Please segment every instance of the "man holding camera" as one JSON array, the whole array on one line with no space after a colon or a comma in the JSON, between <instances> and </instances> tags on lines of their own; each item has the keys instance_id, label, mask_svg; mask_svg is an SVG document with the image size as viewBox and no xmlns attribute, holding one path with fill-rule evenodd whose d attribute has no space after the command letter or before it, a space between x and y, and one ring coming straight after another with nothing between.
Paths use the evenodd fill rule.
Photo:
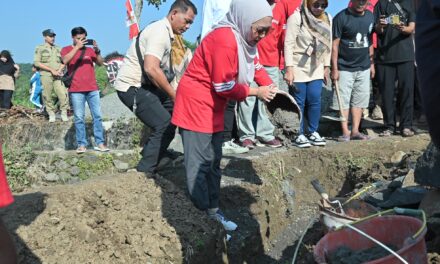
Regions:
<instances>
[{"instance_id":1,"label":"man holding camera","mask_svg":"<svg viewBox=\"0 0 440 264\"><path fill-rule=\"evenodd\" d=\"M61 117L62 121L68 121L67 112L69 103L68 102L67 92L61 80L63 75L64 67L60 54L60 47L55 45L55 37L56 35L52 29L47 29L42 32L44 37L45 43L36 47L34 57L34 65L40 68L41 81L44 88L43 93L43 98L49 117L49 122L56 122L55 109L52 94L54 91L58 99L61 112Z\"/></svg>"},{"instance_id":2,"label":"man holding camera","mask_svg":"<svg viewBox=\"0 0 440 264\"><path fill-rule=\"evenodd\" d=\"M88 103L93 120L94 139L96 145L94 149L98 151L105 152L109 151L105 144L100 105L100 100L99 89L96 81L94 69L94 63L102 65L104 60L100 54L100 50L96 41L87 38L87 31L82 27L76 27L71 30L71 34L73 41L73 45L67 46L61 50L61 54L64 64L67 65L69 75L73 77L69 89L74 115L74 120L76 133L77 147L77 154L84 153L88 144L86 136L85 119L85 103ZM94 48L87 47L84 45L90 45Z\"/></svg>"},{"instance_id":3,"label":"man holding camera","mask_svg":"<svg viewBox=\"0 0 440 264\"><path fill-rule=\"evenodd\" d=\"M400 119L399 124L400 134L404 137L409 137L414 135L412 128L414 92L414 51L413 34L415 27L415 10L412 0L380 0L376 6L374 12L376 24L375 28L378 35L378 45L375 59L377 67L377 77L382 97L385 131L381 133L381 136L389 136L396 132L396 106L394 102L395 92L396 87L395 82L398 81L398 93L397 97L400 108Z\"/></svg>"}]
</instances>

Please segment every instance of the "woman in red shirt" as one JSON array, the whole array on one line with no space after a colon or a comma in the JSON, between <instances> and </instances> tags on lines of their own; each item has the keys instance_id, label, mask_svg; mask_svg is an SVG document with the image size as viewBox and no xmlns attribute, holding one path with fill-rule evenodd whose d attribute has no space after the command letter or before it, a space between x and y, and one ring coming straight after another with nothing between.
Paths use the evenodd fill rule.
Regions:
<instances>
[{"instance_id":1,"label":"woman in red shirt","mask_svg":"<svg viewBox=\"0 0 440 264\"><path fill-rule=\"evenodd\" d=\"M203 39L178 86L173 114L172 123L179 127L183 142L184 149L187 184L191 199L196 207L201 210L206 210L209 216L222 223L226 230L234 230L238 227L234 222L226 220L219 208L219 196L221 175L220 162L222 155L222 136L225 107L228 99L242 101L248 96L258 96L261 100L269 101L275 96L276 90L267 74L256 58L256 44L264 37L271 28L272 16L271 8L266 0L234 0L231 5L226 17ZM254 80L261 87L249 88L250 83Z\"/></svg>"},{"instance_id":2,"label":"woman in red shirt","mask_svg":"<svg viewBox=\"0 0 440 264\"><path fill-rule=\"evenodd\" d=\"M0 219L0 262L6 264L12 264L17 263L17 259L15 250L14 245L10 236L1 218ZM1 149L2 142L0 140L0 208L6 207L11 204L14 200L8 184L7 182L5 170L3 162L2 150Z\"/></svg>"}]
</instances>

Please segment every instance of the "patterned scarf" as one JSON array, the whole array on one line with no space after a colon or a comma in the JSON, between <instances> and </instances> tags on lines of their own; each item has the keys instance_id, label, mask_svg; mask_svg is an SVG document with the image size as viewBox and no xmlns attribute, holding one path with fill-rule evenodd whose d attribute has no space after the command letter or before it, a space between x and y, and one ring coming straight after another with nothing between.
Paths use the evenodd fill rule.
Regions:
<instances>
[{"instance_id":1,"label":"patterned scarf","mask_svg":"<svg viewBox=\"0 0 440 264\"><path fill-rule=\"evenodd\" d=\"M175 35L174 41L172 42L171 55L171 61L174 73L175 73L175 77L171 83L172 87L176 89L179 82L190 62L192 58L192 53L190 49L185 46L182 35Z\"/></svg>"},{"instance_id":2,"label":"patterned scarf","mask_svg":"<svg viewBox=\"0 0 440 264\"><path fill-rule=\"evenodd\" d=\"M330 55L332 43L330 21L328 15L324 12L318 17L314 16L309 9L309 7L313 2L313 0L304 0L301 9L301 13L302 21L305 21L304 25L315 39L315 49L316 57L318 61L324 61L325 58Z\"/></svg>"}]
</instances>

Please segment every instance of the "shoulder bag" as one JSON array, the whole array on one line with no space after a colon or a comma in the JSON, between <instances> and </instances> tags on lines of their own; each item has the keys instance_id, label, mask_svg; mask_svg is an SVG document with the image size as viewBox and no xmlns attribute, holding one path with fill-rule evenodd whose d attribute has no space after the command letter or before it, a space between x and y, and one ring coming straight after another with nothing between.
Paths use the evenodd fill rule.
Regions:
<instances>
[{"instance_id":1,"label":"shoulder bag","mask_svg":"<svg viewBox=\"0 0 440 264\"><path fill-rule=\"evenodd\" d=\"M70 88L74 76L84 56L86 49L85 47L81 52L80 56L76 62L73 67L73 70L71 74L68 73L70 72L67 72L63 75L61 79L64 84L66 88Z\"/></svg>"}]
</instances>

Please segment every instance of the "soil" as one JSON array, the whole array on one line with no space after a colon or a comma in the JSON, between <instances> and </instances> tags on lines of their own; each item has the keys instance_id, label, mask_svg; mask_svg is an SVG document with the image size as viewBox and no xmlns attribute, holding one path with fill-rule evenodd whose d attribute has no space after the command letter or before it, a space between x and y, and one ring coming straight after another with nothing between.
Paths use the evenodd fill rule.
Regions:
<instances>
[{"instance_id":1,"label":"soil","mask_svg":"<svg viewBox=\"0 0 440 264\"><path fill-rule=\"evenodd\" d=\"M356 251L351 249L347 247L341 247L335 250L335 252L330 253L328 257L329 264L359 264L364 263L367 261L371 261L379 259L386 256L390 254L387 250L379 246L368 248L368 249ZM397 248L391 245L386 245L392 250L396 252Z\"/></svg>"},{"instance_id":2,"label":"soil","mask_svg":"<svg viewBox=\"0 0 440 264\"><path fill-rule=\"evenodd\" d=\"M371 182L405 175L430 141L426 134L409 138L393 137L363 142L338 143L331 142L324 148L271 150L267 148L258 148L245 155L226 157L222 160L223 174L220 206L226 215L239 224L239 229L231 233L232 237L229 242L225 242L225 232L219 224L208 219L204 213L194 208L187 195L183 167L180 162L162 170L159 176L153 179L135 172L110 174L74 184L32 188L15 195L16 202L10 207L0 211L0 215L13 235L19 253L20 263L242 263L291 263L298 238L305 230L308 223L317 216L319 195L311 188L310 180L317 178L333 197L340 197ZM315 223L306 233L296 263L313 263L312 247L322 236L324 231L320 223ZM404 161L397 165L390 164L390 157L399 150L408 154ZM438 244L428 248L434 254L438 254ZM433 259L439 259L437 255L431 255Z\"/></svg>"},{"instance_id":3,"label":"soil","mask_svg":"<svg viewBox=\"0 0 440 264\"><path fill-rule=\"evenodd\" d=\"M208 219L206 215L194 208L183 192L178 189L171 183L163 179L146 179L144 175L137 173L127 173L91 180L78 184L37 189L18 195L14 204L3 213L3 218L8 228L14 232L20 263L173 263L177 263L196 258L198 263L221 262L223 252L225 252L224 233L218 224Z\"/></svg>"}]
</instances>

